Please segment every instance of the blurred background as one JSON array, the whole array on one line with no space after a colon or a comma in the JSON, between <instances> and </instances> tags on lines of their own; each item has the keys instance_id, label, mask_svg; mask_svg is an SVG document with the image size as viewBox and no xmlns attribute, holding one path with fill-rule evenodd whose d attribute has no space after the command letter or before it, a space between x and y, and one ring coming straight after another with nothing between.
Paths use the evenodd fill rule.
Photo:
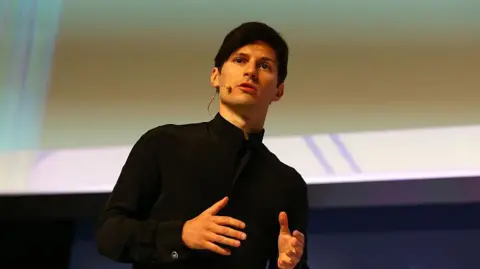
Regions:
<instances>
[{"instance_id":1,"label":"blurred background","mask_svg":"<svg viewBox=\"0 0 480 269\"><path fill-rule=\"evenodd\" d=\"M7 255L18 265L32 255L41 263L59 268L126 268L97 255L93 237L93 220L103 204L133 143L148 129L166 123L183 123L211 120L206 106L214 91L208 84L214 57L228 31L245 21L256 20L266 22L282 34L290 46L290 60L284 98L272 107L267 121L265 142L279 158L297 169L308 182L311 205L310 246L311 268L346 269L355 268L480 269L480 178L480 0L437 1L366 1L341 0L331 1L245 1L63 0L0 0L0 194L3 246L10 246Z\"/></svg>"}]
</instances>

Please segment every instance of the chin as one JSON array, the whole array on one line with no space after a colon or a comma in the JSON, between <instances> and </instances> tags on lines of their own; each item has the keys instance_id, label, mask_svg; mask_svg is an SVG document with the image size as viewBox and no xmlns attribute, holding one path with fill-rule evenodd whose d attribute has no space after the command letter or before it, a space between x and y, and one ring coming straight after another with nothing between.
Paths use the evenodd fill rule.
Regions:
<instances>
[{"instance_id":1,"label":"chin","mask_svg":"<svg viewBox=\"0 0 480 269\"><path fill-rule=\"evenodd\" d=\"M230 102L231 105L238 106L250 106L255 105L258 103L254 100L236 100L232 102Z\"/></svg>"},{"instance_id":2,"label":"chin","mask_svg":"<svg viewBox=\"0 0 480 269\"><path fill-rule=\"evenodd\" d=\"M239 97L231 98L226 98L223 102L228 105L236 106L249 105L253 105L257 104L257 100L249 96L237 96Z\"/></svg>"}]
</instances>

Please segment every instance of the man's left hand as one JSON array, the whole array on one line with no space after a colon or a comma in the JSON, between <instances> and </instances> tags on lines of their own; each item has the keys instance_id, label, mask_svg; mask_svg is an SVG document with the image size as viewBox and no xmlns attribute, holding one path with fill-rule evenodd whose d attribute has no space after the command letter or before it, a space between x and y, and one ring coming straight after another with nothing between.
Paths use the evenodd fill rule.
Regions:
<instances>
[{"instance_id":1,"label":"man's left hand","mask_svg":"<svg viewBox=\"0 0 480 269\"><path fill-rule=\"evenodd\" d=\"M280 269L293 269L297 264L300 260L303 254L305 241L304 234L296 230L291 234L288 224L288 218L286 212L282 212L279 214L280 234L279 232L278 243L279 255L277 264Z\"/></svg>"}]
</instances>

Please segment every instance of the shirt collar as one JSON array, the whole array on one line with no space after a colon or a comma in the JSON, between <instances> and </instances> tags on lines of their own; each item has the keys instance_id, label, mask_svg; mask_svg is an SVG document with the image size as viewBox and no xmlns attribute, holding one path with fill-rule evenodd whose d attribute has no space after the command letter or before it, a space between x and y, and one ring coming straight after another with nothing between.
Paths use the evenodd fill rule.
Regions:
<instances>
[{"instance_id":1,"label":"shirt collar","mask_svg":"<svg viewBox=\"0 0 480 269\"><path fill-rule=\"evenodd\" d=\"M243 130L234 125L221 116L218 112L215 117L208 123L210 131L220 139L227 142L233 146L245 146L249 148L258 148L263 143L263 139L265 131L263 128L260 132L248 134L248 139L246 139Z\"/></svg>"}]
</instances>

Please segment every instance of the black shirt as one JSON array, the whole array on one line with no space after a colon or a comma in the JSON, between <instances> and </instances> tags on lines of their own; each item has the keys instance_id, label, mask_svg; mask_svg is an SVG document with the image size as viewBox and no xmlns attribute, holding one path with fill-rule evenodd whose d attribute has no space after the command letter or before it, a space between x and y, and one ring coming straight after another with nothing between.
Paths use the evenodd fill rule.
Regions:
<instances>
[{"instance_id":1,"label":"black shirt","mask_svg":"<svg viewBox=\"0 0 480 269\"><path fill-rule=\"evenodd\" d=\"M281 211L286 211L289 219L289 227L292 232L296 229L307 235L308 201L306 184L297 171L283 163L262 144L263 133L251 134L246 140L244 132L217 114L214 119L208 122L180 125L163 125L147 131L134 145L121 171L119 178L101 215L97 235L98 247L101 254L119 262L133 263L135 268L183 268L264 269L270 260L270 268L276 268L278 253L278 243L279 227L278 216ZM248 238L237 248L232 248L231 256L224 256L208 251L189 250L180 239L184 222L197 216L225 196L229 196L229 203L218 214L236 218L246 223L245 232ZM303 258L296 268L308 268L306 261L306 245ZM248 161L242 168L241 161L245 154L249 155ZM240 167L241 173L237 173Z\"/></svg>"}]
</instances>

